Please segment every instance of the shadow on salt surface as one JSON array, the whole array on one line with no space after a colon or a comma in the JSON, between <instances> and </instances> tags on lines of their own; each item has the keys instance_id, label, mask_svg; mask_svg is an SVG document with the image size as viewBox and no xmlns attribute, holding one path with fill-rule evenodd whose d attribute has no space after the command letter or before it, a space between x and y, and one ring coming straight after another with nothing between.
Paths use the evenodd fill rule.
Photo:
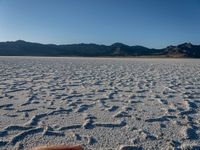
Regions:
<instances>
[{"instance_id":1,"label":"shadow on salt surface","mask_svg":"<svg viewBox=\"0 0 200 150\"><path fill-rule=\"evenodd\" d=\"M170 121L170 119L175 119L178 117L174 116L162 116L162 117L150 119L144 120L147 122L159 122Z\"/></svg>"},{"instance_id":2,"label":"shadow on salt surface","mask_svg":"<svg viewBox=\"0 0 200 150\"><path fill-rule=\"evenodd\" d=\"M0 109L4 109L2 108L6 109L13 106L13 104L2 104L4 105L0 105Z\"/></svg>"},{"instance_id":3,"label":"shadow on salt surface","mask_svg":"<svg viewBox=\"0 0 200 150\"><path fill-rule=\"evenodd\" d=\"M61 127L57 130L61 131L66 130L77 129L82 127L82 125L70 125L72 126Z\"/></svg>"},{"instance_id":4,"label":"shadow on salt surface","mask_svg":"<svg viewBox=\"0 0 200 150\"><path fill-rule=\"evenodd\" d=\"M138 146L125 145L121 145L121 147L120 145L118 149L117 147L117 150L143 150L143 148Z\"/></svg>"},{"instance_id":5,"label":"shadow on salt surface","mask_svg":"<svg viewBox=\"0 0 200 150\"><path fill-rule=\"evenodd\" d=\"M32 96L27 99L29 100L26 100L26 102L20 105L22 106L26 106L31 104L35 101L33 100L38 100L37 96L35 95Z\"/></svg>"},{"instance_id":6,"label":"shadow on salt surface","mask_svg":"<svg viewBox=\"0 0 200 150\"><path fill-rule=\"evenodd\" d=\"M24 109L23 110L19 110L15 111L20 113L23 112L30 112L38 110L36 109Z\"/></svg>"},{"instance_id":7,"label":"shadow on salt surface","mask_svg":"<svg viewBox=\"0 0 200 150\"><path fill-rule=\"evenodd\" d=\"M76 112L80 113L85 111L89 109L89 108L94 106L94 104L89 104L91 105L87 104L84 104L80 105L78 109L77 108Z\"/></svg>"},{"instance_id":8,"label":"shadow on salt surface","mask_svg":"<svg viewBox=\"0 0 200 150\"><path fill-rule=\"evenodd\" d=\"M187 150L200 150L200 146L198 145L185 145L180 147L182 148L180 149Z\"/></svg>"},{"instance_id":9,"label":"shadow on salt surface","mask_svg":"<svg viewBox=\"0 0 200 150\"><path fill-rule=\"evenodd\" d=\"M187 107L187 110L184 110L179 113L179 114L181 117L185 117L186 116L187 118L189 127L187 128L186 133L186 138L190 140L198 140L199 138L199 136L197 132L199 129L199 127L197 127L193 120L193 116L191 116L197 113L198 113L198 109L197 111L198 107L197 105L194 101L190 100L186 100L188 101L184 101L184 103Z\"/></svg>"},{"instance_id":10,"label":"shadow on salt surface","mask_svg":"<svg viewBox=\"0 0 200 150\"><path fill-rule=\"evenodd\" d=\"M111 106L108 108L108 111L112 112L116 111L119 107L120 106L113 106L115 105Z\"/></svg>"},{"instance_id":11,"label":"shadow on salt surface","mask_svg":"<svg viewBox=\"0 0 200 150\"><path fill-rule=\"evenodd\" d=\"M127 124L125 120L122 120L118 123L94 123L94 126L101 127L113 128L118 127L122 127L127 125L125 124Z\"/></svg>"},{"instance_id":12,"label":"shadow on salt surface","mask_svg":"<svg viewBox=\"0 0 200 150\"><path fill-rule=\"evenodd\" d=\"M60 137L65 136L64 132L57 131L53 131L55 130L49 126L46 126L43 132L43 136L47 136L45 135L50 136L54 136L58 137L56 136L62 136Z\"/></svg>"},{"instance_id":13,"label":"shadow on salt surface","mask_svg":"<svg viewBox=\"0 0 200 150\"><path fill-rule=\"evenodd\" d=\"M7 143L8 145L8 141L0 141L0 147L2 147L6 145Z\"/></svg>"},{"instance_id":14,"label":"shadow on salt surface","mask_svg":"<svg viewBox=\"0 0 200 150\"><path fill-rule=\"evenodd\" d=\"M24 132L18 134L11 139L10 143L13 145L14 145L18 142L25 138L26 136L34 134L39 133L43 131L43 128L39 127L40 128L31 129Z\"/></svg>"},{"instance_id":15,"label":"shadow on salt surface","mask_svg":"<svg viewBox=\"0 0 200 150\"><path fill-rule=\"evenodd\" d=\"M198 140L199 138L198 134L196 133L198 129L196 126L192 126L192 127L187 129L186 132L187 134L187 138L190 140Z\"/></svg>"}]
</instances>

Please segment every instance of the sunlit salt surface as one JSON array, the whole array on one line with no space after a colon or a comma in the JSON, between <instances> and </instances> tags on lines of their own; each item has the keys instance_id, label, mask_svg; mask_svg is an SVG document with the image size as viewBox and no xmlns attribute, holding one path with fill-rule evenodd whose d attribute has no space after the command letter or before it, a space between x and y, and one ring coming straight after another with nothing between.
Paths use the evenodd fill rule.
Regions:
<instances>
[{"instance_id":1,"label":"sunlit salt surface","mask_svg":"<svg viewBox=\"0 0 200 150\"><path fill-rule=\"evenodd\" d=\"M103 58L66 58L0 57L0 149L30 149L36 146L42 145L63 144L80 144L87 149L95 149L99 150L114 149L125 150L129 148L134 149L167 149L174 148L191 149L193 148L200 149L200 106L200 60L190 59L169 59Z\"/></svg>"}]
</instances>

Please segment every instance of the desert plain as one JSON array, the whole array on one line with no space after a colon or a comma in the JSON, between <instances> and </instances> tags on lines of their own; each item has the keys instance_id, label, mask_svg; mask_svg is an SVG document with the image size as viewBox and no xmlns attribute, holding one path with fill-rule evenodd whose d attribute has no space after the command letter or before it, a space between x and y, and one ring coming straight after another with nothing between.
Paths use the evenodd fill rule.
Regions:
<instances>
[{"instance_id":1,"label":"desert plain","mask_svg":"<svg viewBox=\"0 0 200 150\"><path fill-rule=\"evenodd\" d=\"M0 57L0 149L4 150L21 149L29 150L37 146L44 145L61 145L66 144L75 145L80 144L87 150L130 150L141 149L160 150L183 149L200 149L200 60L194 59L124 58L107 58L49 57Z\"/></svg>"}]
</instances>

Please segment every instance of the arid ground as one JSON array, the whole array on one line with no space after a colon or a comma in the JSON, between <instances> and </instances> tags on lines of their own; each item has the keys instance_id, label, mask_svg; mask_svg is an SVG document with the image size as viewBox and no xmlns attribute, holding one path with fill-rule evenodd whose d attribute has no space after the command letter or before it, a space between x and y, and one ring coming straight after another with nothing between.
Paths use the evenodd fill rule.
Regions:
<instances>
[{"instance_id":1,"label":"arid ground","mask_svg":"<svg viewBox=\"0 0 200 150\"><path fill-rule=\"evenodd\" d=\"M98 150L115 149L113 150L142 149L162 150L171 149L200 149L200 60L196 59L148 59L142 58L138 59L134 58L56 58L40 57L36 58L32 57L0 57L0 149L30 149L36 146L42 145L63 144L80 144L86 149Z\"/></svg>"}]
</instances>

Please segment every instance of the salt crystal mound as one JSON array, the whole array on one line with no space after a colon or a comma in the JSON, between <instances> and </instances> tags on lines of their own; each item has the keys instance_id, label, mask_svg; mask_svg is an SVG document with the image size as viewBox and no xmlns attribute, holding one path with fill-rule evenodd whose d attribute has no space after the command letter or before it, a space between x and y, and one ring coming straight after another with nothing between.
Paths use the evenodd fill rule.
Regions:
<instances>
[{"instance_id":1,"label":"salt crystal mound","mask_svg":"<svg viewBox=\"0 0 200 150\"><path fill-rule=\"evenodd\" d=\"M102 58L66 58L4 57L0 57L0 149L30 149L36 146L42 145L63 144L81 144L86 149L114 149L118 150L153 149L198 149L200 144L200 60L194 59L170 59Z\"/></svg>"}]
</instances>

